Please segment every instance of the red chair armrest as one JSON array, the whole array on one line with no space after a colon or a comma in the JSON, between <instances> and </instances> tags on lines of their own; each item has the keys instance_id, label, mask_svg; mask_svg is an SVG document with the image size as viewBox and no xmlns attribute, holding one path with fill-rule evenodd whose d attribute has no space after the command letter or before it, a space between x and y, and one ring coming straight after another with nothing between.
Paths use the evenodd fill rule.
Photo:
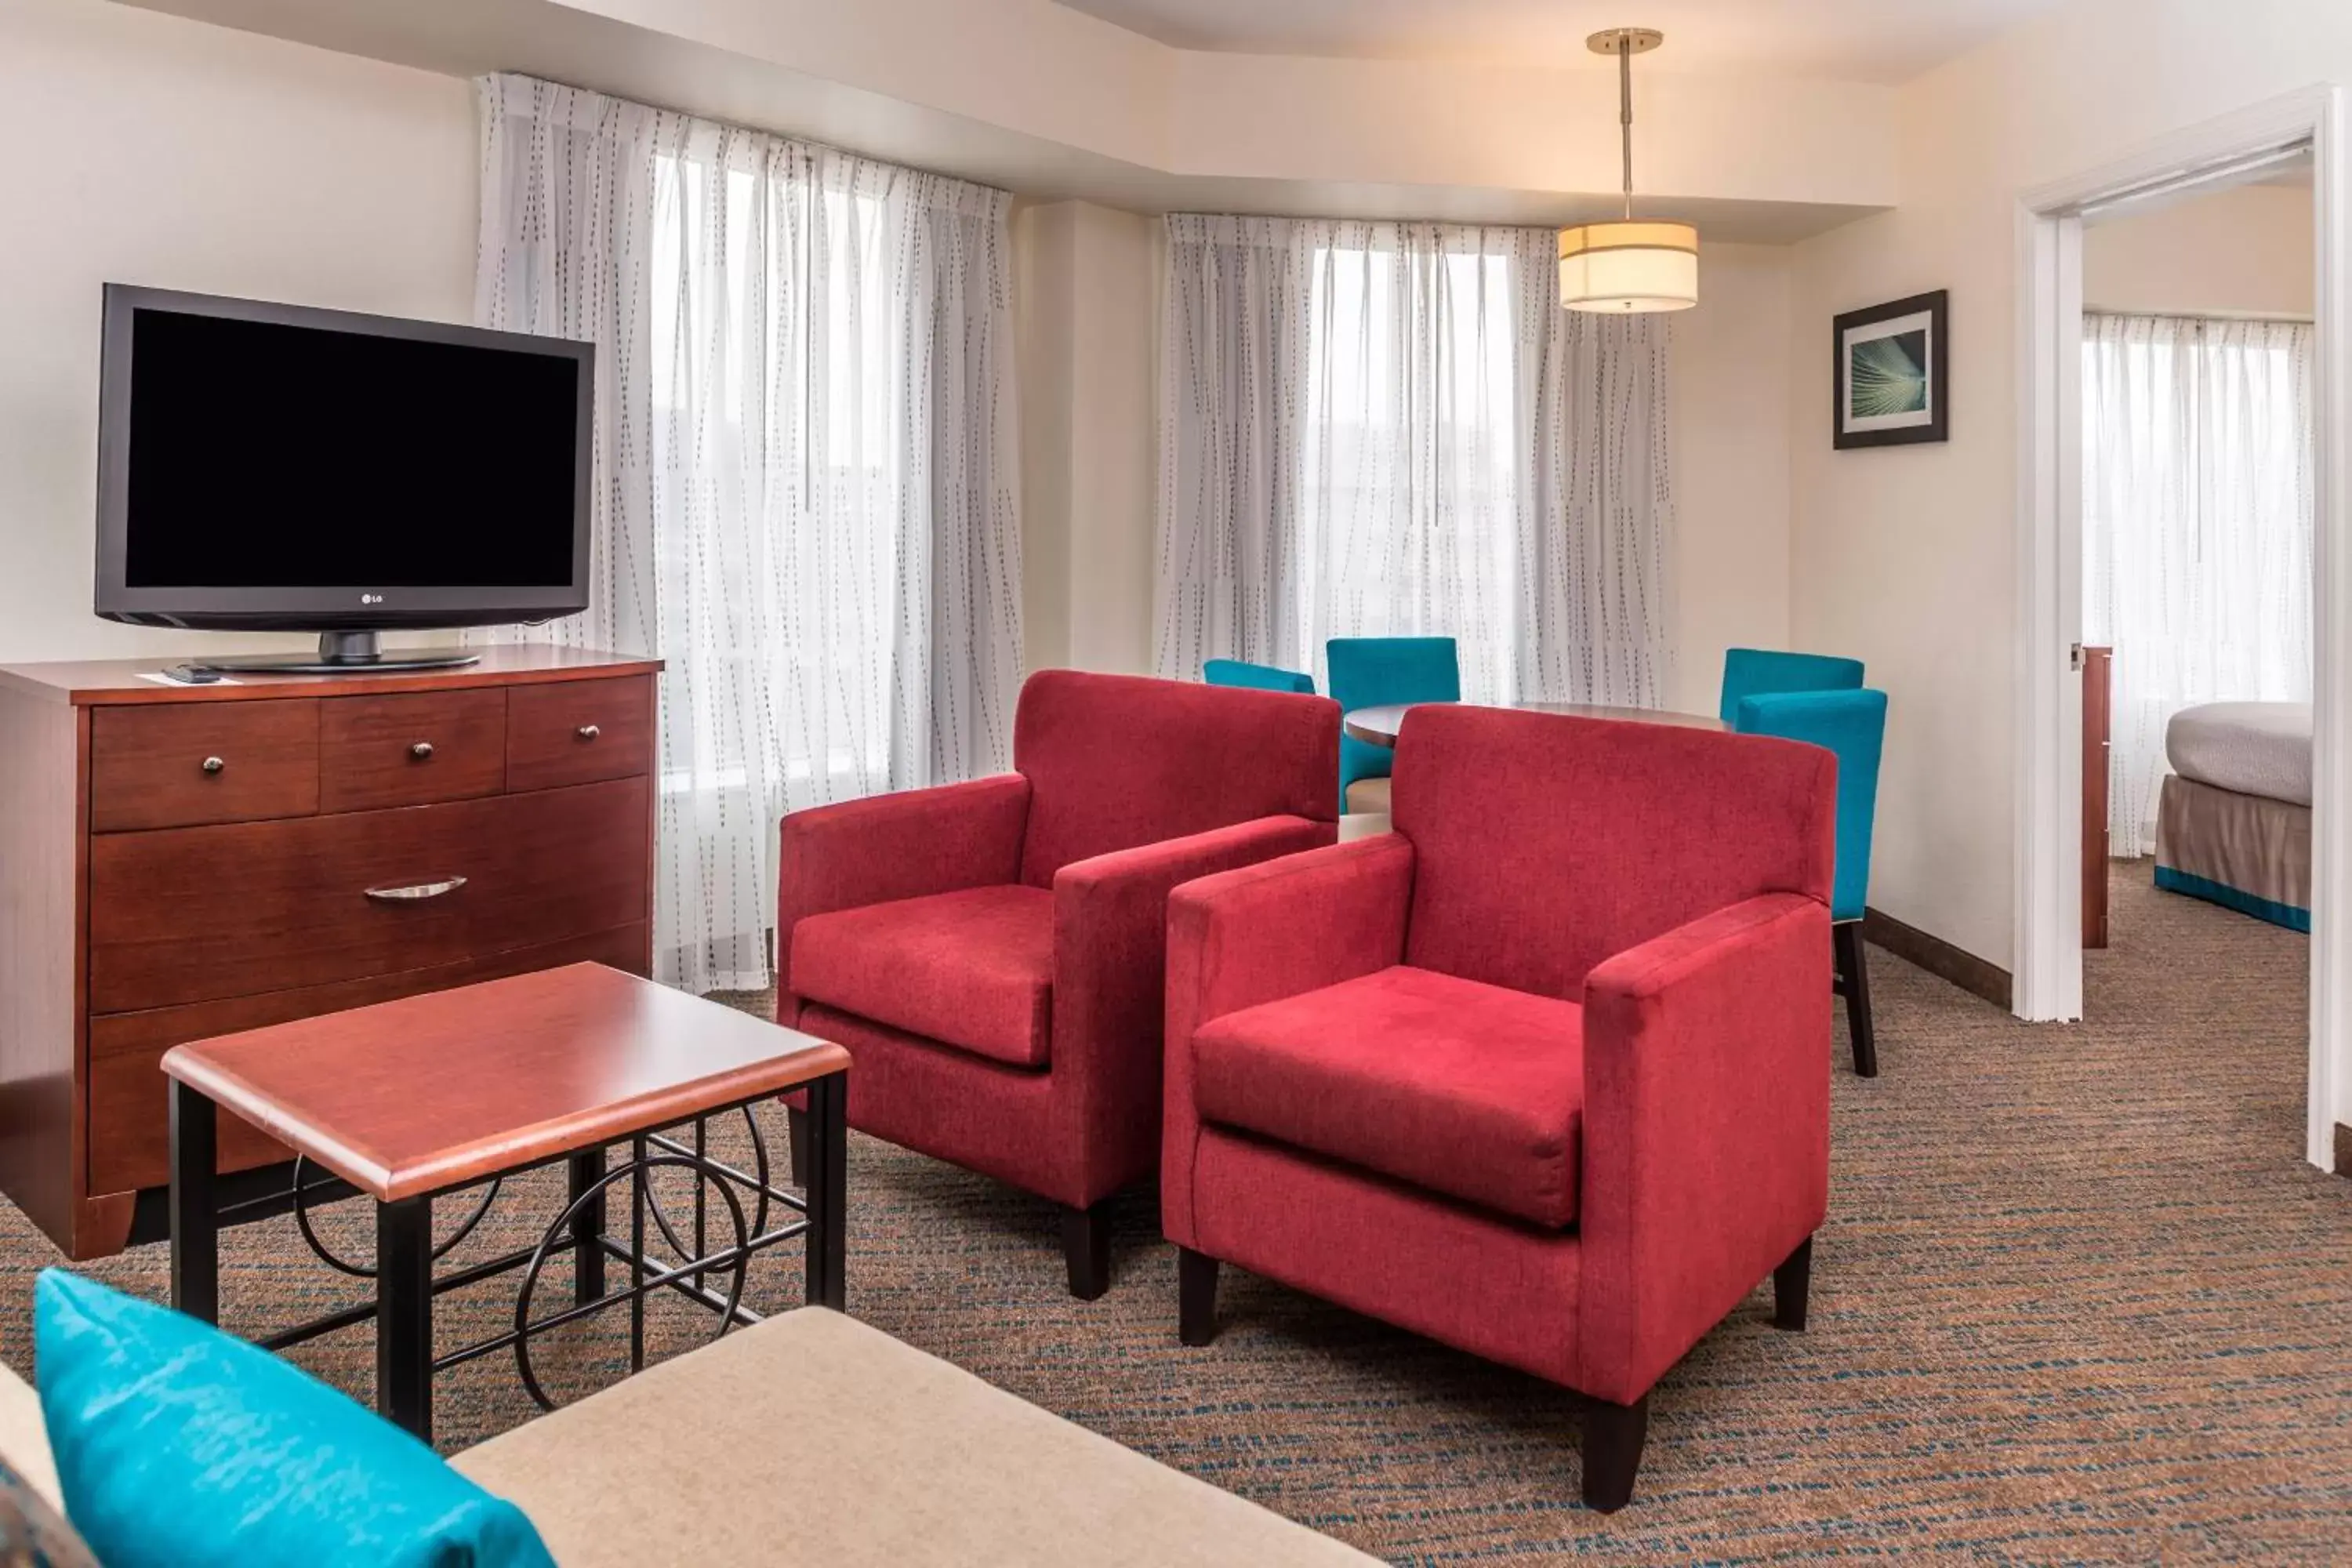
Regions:
<instances>
[{"instance_id":1,"label":"red chair armrest","mask_svg":"<svg viewBox=\"0 0 2352 1568\"><path fill-rule=\"evenodd\" d=\"M1120 1150L1150 1149L1158 1142L1169 897L1174 889L1199 879L1333 843L1334 823L1278 815L1090 858L1062 866L1054 878L1055 920L1053 1068L1058 1092L1075 1093L1084 1125L1109 1136L1088 1138L1088 1159L1116 1160ZM1088 1191L1113 1178L1108 1172L1088 1173Z\"/></svg>"},{"instance_id":2,"label":"red chair armrest","mask_svg":"<svg viewBox=\"0 0 2352 1568\"><path fill-rule=\"evenodd\" d=\"M1783 892L1757 897L1704 917L1609 959L1590 973L1585 986L1583 1165L1579 1222L1584 1253L1579 1362L1582 1392L1629 1405L1821 1225L1828 1189L1832 967L1829 910L1819 899Z\"/></svg>"},{"instance_id":3,"label":"red chair armrest","mask_svg":"<svg viewBox=\"0 0 2352 1568\"><path fill-rule=\"evenodd\" d=\"M944 786L888 794L789 814L782 819L776 935L780 1014L790 989L791 938L796 921L808 916L918 896L1016 881L1030 794L1027 779L1017 773Z\"/></svg>"},{"instance_id":4,"label":"red chair armrest","mask_svg":"<svg viewBox=\"0 0 2352 1568\"><path fill-rule=\"evenodd\" d=\"M1413 846L1399 835L1380 835L1193 882L1177 890L1169 902L1162 1177L1163 1227L1169 1238L1188 1247L1193 1240L1192 1173L1200 1125L1193 1100L1192 1038L1202 1024L1243 1008L1328 986L1402 963L1414 864Z\"/></svg>"}]
</instances>

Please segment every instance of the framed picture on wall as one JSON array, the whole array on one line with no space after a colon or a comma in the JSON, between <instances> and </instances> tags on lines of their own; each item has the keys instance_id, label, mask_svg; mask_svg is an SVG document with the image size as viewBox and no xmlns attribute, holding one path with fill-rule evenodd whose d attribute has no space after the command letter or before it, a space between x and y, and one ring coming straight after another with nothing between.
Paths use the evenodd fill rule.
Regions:
<instances>
[{"instance_id":1,"label":"framed picture on wall","mask_svg":"<svg viewBox=\"0 0 2352 1568\"><path fill-rule=\"evenodd\" d=\"M1946 441L1948 437L1948 291L1938 290L1838 315L1834 322L1834 447L1839 449Z\"/></svg>"}]
</instances>

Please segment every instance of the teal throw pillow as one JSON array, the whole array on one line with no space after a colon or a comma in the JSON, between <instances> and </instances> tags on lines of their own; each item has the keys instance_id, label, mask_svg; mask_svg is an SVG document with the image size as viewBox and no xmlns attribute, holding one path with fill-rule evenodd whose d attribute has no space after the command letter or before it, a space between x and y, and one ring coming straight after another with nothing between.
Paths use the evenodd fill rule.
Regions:
<instances>
[{"instance_id":1,"label":"teal throw pillow","mask_svg":"<svg viewBox=\"0 0 2352 1568\"><path fill-rule=\"evenodd\" d=\"M522 1510L457 1474L425 1444L278 1357L188 1317L54 1268L41 1272L36 1289L37 1381L68 1518L106 1568L553 1568L552 1560Z\"/></svg>"}]
</instances>

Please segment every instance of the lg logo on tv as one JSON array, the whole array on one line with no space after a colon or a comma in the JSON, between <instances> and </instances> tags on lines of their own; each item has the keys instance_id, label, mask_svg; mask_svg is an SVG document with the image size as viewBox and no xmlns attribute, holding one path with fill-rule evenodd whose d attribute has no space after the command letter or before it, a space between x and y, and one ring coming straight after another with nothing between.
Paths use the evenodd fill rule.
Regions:
<instances>
[{"instance_id":1,"label":"lg logo on tv","mask_svg":"<svg viewBox=\"0 0 2352 1568\"><path fill-rule=\"evenodd\" d=\"M383 603L384 598L383 595L363 593L361 596L362 605L374 605Z\"/></svg>"}]
</instances>

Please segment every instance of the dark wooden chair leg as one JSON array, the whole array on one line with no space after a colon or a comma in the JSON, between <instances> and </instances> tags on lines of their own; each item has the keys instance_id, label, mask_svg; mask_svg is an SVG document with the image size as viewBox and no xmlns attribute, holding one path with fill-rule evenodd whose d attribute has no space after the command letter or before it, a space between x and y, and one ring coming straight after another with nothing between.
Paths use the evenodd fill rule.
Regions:
<instances>
[{"instance_id":1,"label":"dark wooden chair leg","mask_svg":"<svg viewBox=\"0 0 2352 1568\"><path fill-rule=\"evenodd\" d=\"M1062 1224L1069 1293L1077 1299L1089 1301L1099 1298L1107 1291L1109 1281L1109 1206L1107 1200L1087 1208L1064 1208Z\"/></svg>"},{"instance_id":2,"label":"dark wooden chair leg","mask_svg":"<svg viewBox=\"0 0 2352 1568\"><path fill-rule=\"evenodd\" d=\"M1180 1338L1181 1344L1197 1347L1210 1345L1217 1336L1216 1302L1220 1264L1218 1259L1188 1248L1179 1248L1180 1302Z\"/></svg>"},{"instance_id":3,"label":"dark wooden chair leg","mask_svg":"<svg viewBox=\"0 0 2352 1568\"><path fill-rule=\"evenodd\" d=\"M1862 922L1855 921L1837 922L1832 928L1839 988L1845 999L1856 1076L1874 1079L1878 1071L1872 1019L1867 965Z\"/></svg>"},{"instance_id":4,"label":"dark wooden chair leg","mask_svg":"<svg viewBox=\"0 0 2352 1568\"><path fill-rule=\"evenodd\" d=\"M791 1184L805 1191L809 1185L813 1169L814 1140L809 1114L806 1110L786 1105L785 1111L788 1136Z\"/></svg>"},{"instance_id":5,"label":"dark wooden chair leg","mask_svg":"<svg viewBox=\"0 0 2352 1568\"><path fill-rule=\"evenodd\" d=\"M1775 1326L1784 1331L1801 1331L1806 1328L1812 1238L1809 1236L1774 1272Z\"/></svg>"},{"instance_id":6,"label":"dark wooden chair leg","mask_svg":"<svg viewBox=\"0 0 2352 1568\"><path fill-rule=\"evenodd\" d=\"M1586 1505L1599 1512L1615 1512L1631 1500L1646 1436L1648 1398L1646 1394L1629 1406L1588 1398L1583 1424L1582 1494Z\"/></svg>"}]
</instances>

